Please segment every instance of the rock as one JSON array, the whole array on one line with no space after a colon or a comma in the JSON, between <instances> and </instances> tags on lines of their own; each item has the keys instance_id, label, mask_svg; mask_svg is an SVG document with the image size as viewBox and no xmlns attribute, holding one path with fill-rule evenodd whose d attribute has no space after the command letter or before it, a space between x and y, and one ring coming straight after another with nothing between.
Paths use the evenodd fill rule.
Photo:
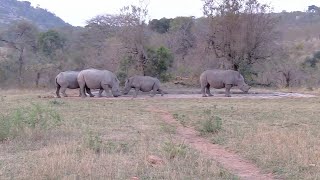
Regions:
<instances>
[{"instance_id":1,"label":"rock","mask_svg":"<svg viewBox=\"0 0 320 180\"><path fill-rule=\"evenodd\" d=\"M164 161L159 157L154 155L150 155L147 157L147 161L153 166L155 165L155 166L164 164Z\"/></svg>"}]
</instances>

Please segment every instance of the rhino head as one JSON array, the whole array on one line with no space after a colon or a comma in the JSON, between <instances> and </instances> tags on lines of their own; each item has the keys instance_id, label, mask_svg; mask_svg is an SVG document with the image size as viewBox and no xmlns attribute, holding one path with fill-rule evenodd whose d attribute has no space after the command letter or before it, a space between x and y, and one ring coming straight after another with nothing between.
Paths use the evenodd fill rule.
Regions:
<instances>
[{"instance_id":1,"label":"rhino head","mask_svg":"<svg viewBox=\"0 0 320 180\"><path fill-rule=\"evenodd\" d=\"M251 87L245 83L241 84L240 86L238 86L240 90L246 93L248 93L248 92Z\"/></svg>"},{"instance_id":2,"label":"rhino head","mask_svg":"<svg viewBox=\"0 0 320 180\"><path fill-rule=\"evenodd\" d=\"M132 78L130 78L125 81L125 86L123 92L124 95L128 94L132 87L131 85L132 83Z\"/></svg>"},{"instance_id":3,"label":"rhino head","mask_svg":"<svg viewBox=\"0 0 320 180\"><path fill-rule=\"evenodd\" d=\"M120 82L116 77L113 82L112 89L111 90L114 97L118 97L122 95L121 94L119 88L119 84Z\"/></svg>"},{"instance_id":4,"label":"rhino head","mask_svg":"<svg viewBox=\"0 0 320 180\"><path fill-rule=\"evenodd\" d=\"M237 83L239 83L237 85L240 90L246 93L248 93L248 92L251 87L245 83L243 76L239 74L239 78Z\"/></svg>"}]
</instances>

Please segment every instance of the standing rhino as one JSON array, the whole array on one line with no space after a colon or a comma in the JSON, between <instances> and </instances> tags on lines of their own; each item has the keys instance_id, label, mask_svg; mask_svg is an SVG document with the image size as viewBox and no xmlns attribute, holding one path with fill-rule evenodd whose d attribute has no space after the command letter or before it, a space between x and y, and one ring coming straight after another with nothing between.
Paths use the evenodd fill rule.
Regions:
<instances>
[{"instance_id":1,"label":"standing rhino","mask_svg":"<svg viewBox=\"0 0 320 180\"><path fill-rule=\"evenodd\" d=\"M67 98L67 94L65 92L67 88L71 89L75 89L79 88L79 83L78 85L77 77L79 73L79 71L64 71L66 72L61 72L57 75L55 79L56 85L56 94L58 98L62 98L61 97L59 92L61 87L61 92L65 98L66 96ZM86 86L86 90L88 94L92 97L94 96L88 88ZM81 92L80 93L81 95Z\"/></svg>"},{"instance_id":2,"label":"standing rhino","mask_svg":"<svg viewBox=\"0 0 320 180\"><path fill-rule=\"evenodd\" d=\"M125 87L123 93L124 94L128 94L128 92L132 89L130 88L134 88L135 90L133 97L137 97L138 91L140 90L143 92L148 92L152 90L153 90L153 93L151 94L152 98L157 92L158 90L161 94L162 97L164 93L160 87L160 81L156 78L155 78L148 76L134 76L129 78L128 78L125 83Z\"/></svg>"},{"instance_id":3,"label":"standing rhino","mask_svg":"<svg viewBox=\"0 0 320 180\"><path fill-rule=\"evenodd\" d=\"M80 71L80 72L77 77L78 82L80 87L81 95L84 99L85 95L84 89L86 85L89 89L100 89L99 93L99 97L103 96L102 95L103 90L105 90L108 98L109 96L110 98L110 93L109 88L111 88L112 93L114 97L116 97L120 96L119 85L119 81L114 73L111 72L107 70L87 69Z\"/></svg>"},{"instance_id":4,"label":"standing rhino","mask_svg":"<svg viewBox=\"0 0 320 180\"><path fill-rule=\"evenodd\" d=\"M247 93L250 88L245 82L243 77L239 72L231 70L206 70L200 75L201 91L203 97L206 97L206 92L209 96L213 96L210 92L210 87L212 87L218 89L224 88L226 89L225 94L226 97L230 97L230 89L234 86L236 86L241 90L246 93Z\"/></svg>"}]
</instances>

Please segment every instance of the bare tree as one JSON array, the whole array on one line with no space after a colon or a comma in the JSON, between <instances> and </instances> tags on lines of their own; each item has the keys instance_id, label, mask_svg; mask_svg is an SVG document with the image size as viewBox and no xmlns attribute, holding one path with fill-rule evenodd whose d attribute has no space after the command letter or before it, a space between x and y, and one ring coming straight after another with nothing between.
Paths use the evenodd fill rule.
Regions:
<instances>
[{"instance_id":1,"label":"bare tree","mask_svg":"<svg viewBox=\"0 0 320 180\"><path fill-rule=\"evenodd\" d=\"M190 50L196 46L196 41L195 36L192 31L192 29L194 26L194 17L177 17L171 21L171 26L169 31L170 33L169 43L170 47L176 54L181 56L182 63L184 63L185 58L188 54Z\"/></svg>"},{"instance_id":2,"label":"bare tree","mask_svg":"<svg viewBox=\"0 0 320 180\"><path fill-rule=\"evenodd\" d=\"M24 55L27 50L35 51L36 49L37 34L38 32L35 26L27 21L20 21L16 23L15 23L10 27L9 27L7 31L0 35L0 41L4 42L7 46L14 49L18 54L18 74L19 84L21 87L23 80L22 72L25 64L25 59Z\"/></svg>"},{"instance_id":3,"label":"bare tree","mask_svg":"<svg viewBox=\"0 0 320 180\"><path fill-rule=\"evenodd\" d=\"M140 71L144 76L146 73L146 66L148 59L147 51L147 47L149 39L150 34L148 32L147 23L146 25L147 17L148 13L147 6L142 0L139 7L133 5L122 8L120 13L121 21L121 30L118 34L124 46L127 56L130 56L135 62L136 67L138 71Z\"/></svg>"},{"instance_id":4,"label":"bare tree","mask_svg":"<svg viewBox=\"0 0 320 180\"><path fill-rule=\"evenodd\" d=\"M237 70L250 66L255 63L267 60L268 58L272 56L272 44L276 37L274 30L278 20L271 14L271 8L265 4L261 4L256 0L222 0L222 2L218 0L204 0L203 12L210 19L210 30L207 37L208 48L212 50L217 58L224 58L231 65L232 69Z\"/></svg>"}]
</instances>

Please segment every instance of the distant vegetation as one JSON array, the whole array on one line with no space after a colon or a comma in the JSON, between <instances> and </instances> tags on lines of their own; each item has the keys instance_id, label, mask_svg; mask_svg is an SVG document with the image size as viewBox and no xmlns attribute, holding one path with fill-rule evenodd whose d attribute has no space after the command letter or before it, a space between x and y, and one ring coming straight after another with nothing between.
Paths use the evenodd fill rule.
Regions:
<instances>
[{"instance_id":1,"label":"distant vegetation","mask_svg":"<svg viewBox=\"0 0 320 180\"><path fill-rule=\"evenodd\" d=\"M45 30L53 28L66 26L70 26L69 24L64 22L63 20L52 13L44 9L37 7L36 8L32 7L30 2L26 1L10 0L0 0L0 27L4 27L10 24L14 21L21 20L27 20L33 22L39 29L43 29Z\"/></svg>"},{"instance_id":2,"label":"distant vegetation","mask_svg":"<svg viewBox=\"0 0 320 180\"><path fill-rule=\"evenodd\" d=\"M155 76L164 81L169 81L178 76L190 79L183 84L198 85L198 77L203 70L215 68L237 70L243 73L248 83L255 86L298 87L318 87L320 83L318 78L320 74L317 69L319 65L317 52L320 51L320 15L318 7L310 5L307 12L290 12L274 13L270 7L255 0L251 1L236 1L240 3L230 3L232 0L225 0L225 4L217 5L214 0L203 0L204 16L201 18L187 17L165 18L148 20L148 10L142 6L129 6L122 8L119 14L102 14L88 20L85 27L73 27L66 24L59 18L43 9L31 7L29 2L20 2L13 0L1 0L0 13L5 13L5 18L10 15L11 19L1 18L0 21L6 23L6 26L0 27L0 81L1 87L35 87L49 87L54 85L54 77L59 71L70 70L79 70L90 67L110 70L116 73L121 81L134 74L138 74ZM51 23L47 26L39 22ZM36 14L42 12L47 14ZM9 9L11 13L6 13Z\"/></svg>"}]
</instances>

